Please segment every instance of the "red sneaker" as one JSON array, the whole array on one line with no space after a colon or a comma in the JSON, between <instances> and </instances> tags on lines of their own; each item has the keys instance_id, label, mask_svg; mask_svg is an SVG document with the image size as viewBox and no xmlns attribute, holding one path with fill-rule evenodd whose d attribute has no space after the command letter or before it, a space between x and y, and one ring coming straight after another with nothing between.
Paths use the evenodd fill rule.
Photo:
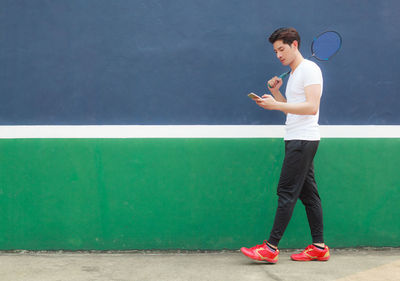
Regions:
<instances>
[{"instance_id":1,"label":"red sneaker","mask_svg":"<svg viewBox=\"0 0 400 281\"><path fill-rule=\"evenodd\" d=\"M240 249L243 254L252 259L259 261L265 261L271 263L275 263L278 261L279 249L274 252L266 245L267 241L263 241L265 242L261 245L257 245L251 248L247 248L243 247Z\"/></svg>"},{"instance_id":2,"label":"red sneaker","mask_svg":"<svg viewBox=\"0 0 400 281\"><path fill-rule=\"evenodd\" d=\"M324 250L322 250L318 248L313 245L309 245L305 250L298 254L295 254L291 255L291 259L295 261L310 261L314 260L323 261L328 261L330 257L330 254L329 249L326 245Z\"/></svg>"}]
</instances>

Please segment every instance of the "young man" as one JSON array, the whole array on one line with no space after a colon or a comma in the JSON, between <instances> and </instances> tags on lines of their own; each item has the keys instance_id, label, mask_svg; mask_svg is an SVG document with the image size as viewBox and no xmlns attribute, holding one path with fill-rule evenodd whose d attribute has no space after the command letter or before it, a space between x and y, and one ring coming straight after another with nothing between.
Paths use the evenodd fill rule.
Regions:
<instances>
[{"instance_id":1,"label":"young man","mask_svg":"<svg viewBox=\"0 0 400 281\"><path fill-rule=\"evenodd\" d=\"M262 244L249 248L240 248L243 254L255 260L277 263L279 254L278 245L291 218L296 203L299 197L305 206L312 237L313 244L308 246L303 252L290 256L293 261L309 261L314 260L327 261L330 256L328 247L324 244L323 235L323 223L321 202L314 177L314 169L313 160L317 150L320 138L318 123L320 99L322 94L323 81L320 69L315 63L304 58L299 51L300 37L297 31L293 28L280 28L271 35L269 40L272 44L277 57L283 65L291 67L291 71L284 97L279 90L282 84L282 79L274 77L268 81L269 89L272 95L264 95L260 98L252 98L258 105L268 110L280 110L286 114L285 154L277 191L279 198L274 222L269 239Z\"/></svg>"}]
</instances>

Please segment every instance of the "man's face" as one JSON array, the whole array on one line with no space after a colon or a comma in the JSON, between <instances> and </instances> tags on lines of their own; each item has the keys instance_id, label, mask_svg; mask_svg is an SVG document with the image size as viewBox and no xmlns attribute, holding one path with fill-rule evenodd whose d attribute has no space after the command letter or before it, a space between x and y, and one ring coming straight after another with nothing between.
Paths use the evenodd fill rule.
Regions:
<instances>
[{"instance_id":1,"label":"man's face","mask_svg":"<svg viewBox=\"0 0 400 281\"><path fill-rule=\"evenodd\" d=\"M274 52L275 52L277 57L281 62L285 66L290 64L295 58L295 50L297 50L296 45L297 47L297 41L294 41L290 47L288 44L284 44L282 40L278 40L273 43Z\"/></svg>"}]
</instances>

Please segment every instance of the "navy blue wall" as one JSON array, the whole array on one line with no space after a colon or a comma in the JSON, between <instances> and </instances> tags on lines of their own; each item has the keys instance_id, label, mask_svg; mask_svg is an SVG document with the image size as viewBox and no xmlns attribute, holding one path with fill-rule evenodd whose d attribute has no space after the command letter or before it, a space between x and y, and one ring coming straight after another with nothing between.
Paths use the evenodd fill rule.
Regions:
<instances>
[{"instance_id":1,"label":"navy blue wall","mask_svg":"<svg viewBox=\"0 0 400 281\"><path fill-rule=\"evenodd\" d=\"M276 59L267 38L272 31L281 26L295 26L302 37L302 51L305 56L310 55L309 46L314 35L328 29L337 30L343 35L344 43L341 52L328 63L319 63L324 73L325 89L321 107L320 124L400 124L400 102L397 84L400 76L397 53L400 48L399 18L400 2L396 0L376 1L328 1L294 0L282 1L198 0L194 1L132 0L1 0L0 8L0 124L254 124L283 124L285 116L281 113L261 110L245 96L250 91L263 93L266 79L285 70Z\"/></svg>"}]
</instances>

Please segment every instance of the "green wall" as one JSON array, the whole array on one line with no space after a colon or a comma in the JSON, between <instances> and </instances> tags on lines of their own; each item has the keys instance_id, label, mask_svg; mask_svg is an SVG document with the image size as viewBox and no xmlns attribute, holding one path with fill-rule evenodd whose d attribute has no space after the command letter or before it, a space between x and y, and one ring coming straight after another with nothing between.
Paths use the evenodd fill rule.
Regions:
<instances>
[{"instance_id":1,"label":"green wall","mask_svg":"<svg viewBox=\"0 0 400 281\"><path fill-rule=\"evenodd\" d=\"M237 249L243 246L252 246L268 238L277 202L276 189L283 157L284 144L282 139L1 139L0 147L0 250L24 249L33 250L90 250L169 249ZM332 247L378 246L400 246L400 166L400 139L322 139L315 161L317 177L324 210L326 243ZM293 248L302 247L310 243L310 234L304 208L299 200L292 219L281 243L280 248Z\"/></svg>"}]
</instances>

